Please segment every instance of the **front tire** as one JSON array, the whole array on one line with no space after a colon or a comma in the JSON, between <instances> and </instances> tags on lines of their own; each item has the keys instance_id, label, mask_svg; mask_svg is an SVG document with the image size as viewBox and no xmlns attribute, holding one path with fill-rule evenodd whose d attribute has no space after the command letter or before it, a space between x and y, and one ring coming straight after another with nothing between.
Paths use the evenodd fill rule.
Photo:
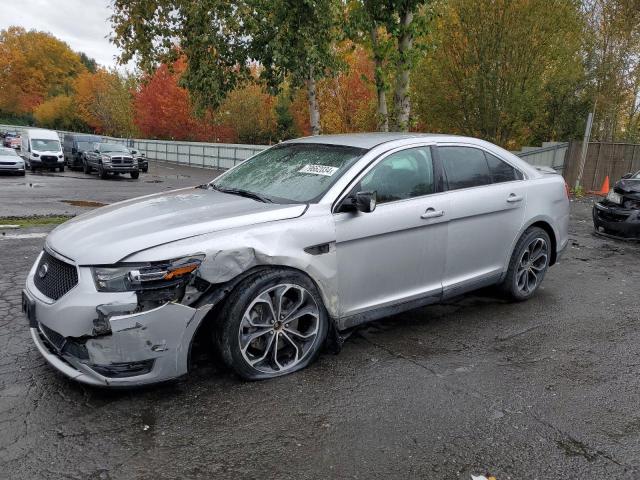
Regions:
<instances>
[{"instance_id":1,"label":"front tire","mask_svg":"<svg viewBox=\"0 0 640 480\"><path fill-rule=\"evenodd\" d=\"M131 172L130 174L132 179L138 179L139 177L139 172Z\"/></svg>"},{"instance_id":2,"label":"front tire","mask_svg":"<svg viewBox=\"0 0 640 480\"><path fill-rule=\"evenodd\" d=\"M65 166L63 165L64 166L60 166L59 169L60 172L64 172L65 170Z\"/></svg>"},{"instance_id":3,"label":"front tire","mask_svg":"<svg viewBox=\"0 0 640 480\"><path fill-rule=\"evenodd\" d=\"M316 359L320 352L327 336L329 320L317 288L311 280L301 273L283 269L273 269L250 276L237 286L226 301L220 315L221 324L213 336L225 364L242 377L249 380L267 379L291 373L304 368Z\"/></svg>"},{"instance_id":4,"label":"front tire","mask_svg":"<svg viewBox=\"0 0 640 480\"><path fill-rule=\"evenodd\" d=\"M506 277L500 286L510 299L517 301L523 301L532 297L540 286L548 269L551 256L551 248L552 244L549 236L546 231L538 227L530 227L523 234L516 244L509 265Z\"/></svg>"},{"instance_id":5,"label":"front tire","mask_svg":"<svg viewBox=\"0 0 640 480\"><path fill-rule=\"evenodd\" d=\"M108 172L104 170L104 167L100 164L98 167L98 174L101 179L107 179L108 175Z\"/></svg>"}]
</instances>

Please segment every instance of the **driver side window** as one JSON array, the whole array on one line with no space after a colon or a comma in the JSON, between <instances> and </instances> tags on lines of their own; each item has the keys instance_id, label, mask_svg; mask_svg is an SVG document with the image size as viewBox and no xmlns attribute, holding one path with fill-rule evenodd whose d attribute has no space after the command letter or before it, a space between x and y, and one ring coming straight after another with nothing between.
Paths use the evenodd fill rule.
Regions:
<instances>
[{"instance_id":1,"label":"driver side window","mask_svg":"<svg viewBox=\"0 0 640 480\"><path fill-rule=\"evenodd\" d=\"M404 150L391 154L377 165L363 177L360 183L360 191L376 191L379 204L421 196L434 193L434 183L433 166L430 147L419 147Z\"/></svg>"}]
</instances>

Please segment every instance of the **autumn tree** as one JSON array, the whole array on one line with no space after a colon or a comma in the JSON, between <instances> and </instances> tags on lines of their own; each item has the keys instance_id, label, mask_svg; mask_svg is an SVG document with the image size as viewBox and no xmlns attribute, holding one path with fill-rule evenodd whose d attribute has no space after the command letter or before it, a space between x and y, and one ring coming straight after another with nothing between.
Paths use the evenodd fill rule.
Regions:
<instances>
[{"instance_id":1,"label":"autumn tree","mask_svg":"<svg viewBox=\"0 0 640 480\"><path fill-rule=\"evenodd\" d=\"M221 127L214 124L210 114L198 119L193 113L193 109L189 91L180 85L180 79L186 67L185 60L179 59L170 68L165 64L160 65L153 74L144 77L134 97L134 113L136 125L144 137L171 140L177 139L195 141L233 141L234 134L229 127Z\"/></svg>"},{"instance_id":2,"label":"autumn tree","mask_svg":"<svg viewBox=\"0 0 640 480\"><path fill-rule=\"evenodd\" d=\"M375 67L369 56L361 46L354 48L345 48L343 59L347 67L345 70L334 76L321 80L318 87L320 108L323 112L322 125L323 131L327 133L344 133L374 131L377 127L375 82L374 84Z\"/></svg>"},{"instance_id":3,"label":"autumn tree","mask_svg":"<svg viewBox=\"0 0 640 480\"><path fill-rule=\"evenodd\" d=\"M132 79L124 78L114 71L109 71L100 67L95 73L85 72L78 77L75 84L75 96L76 106L79 118L98 133L115 136L130 137L134 135L136 130L133 120L132 91Z\"/></svg>"},{"instance_id":4,"label":"autumn tree","mask_svg":"<svg viewBox=\"0 0 640 480\"><path fill-rule=\"evenodd\" d=\"M85 69L78 54L72 51L67 44L46 33L33 30L28 31L20 27L10 27L0 32L0 111L14 115L19 115L32 112L34 108L50 97L71 92L74 78Z\"/></svg>"},{"instance_id":5,"label":"autumn tree","mask_svg":"<svg viewBox=\"0 0 640 480\"><path fill-rule=\"evenodd\" d=\"M312 130L316 134L320 132L320 116L316 88L317 82L340 67L333 46L339 27L340 0L244 0L233 2L222 0L208 0L197 2L182 0L113 0L114 13L111 19L114 27L113 42L123 50L121 58L123 62L136 58L140 67L150 73L159 62L171 64L179 55L187 59L180 83L188 89L198 110L217 109L228 94L251 77L249 66L253 60L262 64L261 78L273 93L277 92L286 80L294 87L303 86L307 89L308 108Z\"/></svg>"},{"instance_id":6,"label":"autumn tree","mask_svg":"<svg viewBox=\"0 0 640 480\"><path fill-rule=\"evenodd\" d=\"M429 40L434 44L434 50L422 60L414 77L413 95L417 117L421 125L430 130L466 134L483 138L508 147L515 147L533 139L535 127L544 129L548 121L548 106L564 95L565 99L556 104L555 118L563 118L572 128L581 127L575 117L567 116L572 108L579 118L580 106L572 103L578 96L581 77L581 18L578 4L567 0L533 0L523 1L495 0L451 0L442 4Z\"/></svg>"},{"instance_id":7,"label":"autumn tree","mask_svg":"<svg viewBox=\"0 0 640 480\"><path fill-rule=\"evenodd\" d=\"M276 98L265 91L264 87L255 81L253 81L230 92L220 107L216 116L218 122L232 128L235 134L237 142L253 144L270 144L276 139L277 129L277 121L275 108Z\"/></svg>"},{"instance_id":8,"label":"autumn tree","mask_svg":"<svg viewBox=\"0 0 640 480\"><path fill-rule=\"evenodd\" d=\"M61 94L50 98L39 105L35 109L33 115L37 125L48 128L64 130L82 130L87 127L77 114L76 103L74 96Z\"/></svg>"}]
</instances>

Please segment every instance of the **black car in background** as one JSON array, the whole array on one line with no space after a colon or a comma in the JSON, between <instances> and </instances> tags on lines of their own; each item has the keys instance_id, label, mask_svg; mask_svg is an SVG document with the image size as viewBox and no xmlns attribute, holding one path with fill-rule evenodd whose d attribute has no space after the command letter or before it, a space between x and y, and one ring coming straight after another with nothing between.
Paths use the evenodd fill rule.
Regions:
<instances>
[{"instance_id":1,"label":"black car in background","mask_svg":"<svg viewBox=\"0 0 640 480\"><path fill-rule=\"evenodd\" d=\"M145 154L134 149L130 149L131 152L134 158L137 159L138 165L139 170L144 173L148 173L148 161Z\"/></svg>"},{"instance_id":2,"label":"black car in background","mask_svg":"<svg viewBox=\"0 0 640 480\"><path fill-rule=\"evenodd\" d=\"M70 169L81 168L83 167L83 156L85 152L91 149L97 143L101 142L102 140L101 136L82 134L65 134L63 141L63 150L65 163Z\"/></svg>"},{"instance_id":3,"label":"black car in background","mask_svg":"<svg viewBox=\"0 0 640 480\"><path fill-rule=\"evenodd\" d=\"M596 232L603 233L607 235L629 239L640 239L640 170L634 174L630 173L623 176L614 186L605 199L595 204L593 208L593 219Z\"/></svg>"}]
</instances>

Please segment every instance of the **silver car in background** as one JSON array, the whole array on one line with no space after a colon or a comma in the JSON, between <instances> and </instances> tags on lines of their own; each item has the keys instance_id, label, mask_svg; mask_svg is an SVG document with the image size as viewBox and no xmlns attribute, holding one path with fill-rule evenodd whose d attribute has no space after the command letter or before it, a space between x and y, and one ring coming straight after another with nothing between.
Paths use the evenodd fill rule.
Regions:
<instances>
[{"instance_id":1,"label":"silver car in background","mask_svg":"<svg viewBox=\"0 0 640 480\"><path fill-rule=\"evenodd\" d=\"M12 173L24 176L25 174L25 164L23 159L19 156L14 148L6 147L0 147L0 173L4 172L8 173Z\"/></svg>"},{"instance_id":2,"label":"silver car in background","mask_svg":"<svg viewBox=\"0 0 640 480\"><path fill-rule=\"evenodd\" d=\"M536 169L512 154L492 144L472 138L421 134L357 134L309 137L285 142L262 152L205 185L146 196L107 206L70 220L53 231L29 273L23 293L23 305L36 346L49 363L69 377L88 384L106 386L141 385L175 378L187 373L192 343L197 332L209 332L225 363L245 379L264 379L300 370L314 360L327 342L339 342L340 332L384 316L436 302L489 285L498 285L511 300L530 299L567 244L569 202L562 176Z\"/></svg>"}]
</instances>

